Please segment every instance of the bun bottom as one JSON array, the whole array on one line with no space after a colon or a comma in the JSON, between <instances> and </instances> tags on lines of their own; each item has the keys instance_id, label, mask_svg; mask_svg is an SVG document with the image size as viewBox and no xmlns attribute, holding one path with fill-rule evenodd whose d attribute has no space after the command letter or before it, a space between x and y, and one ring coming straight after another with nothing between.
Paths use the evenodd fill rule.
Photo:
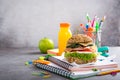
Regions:
<instances>
[{"instance_id":1,"label":"bun bottom","mask_svg":"<svg viewBox=\"0 0 120 80\"><path fill-rule=\"evenodd\" d=\"M95 62L97 61L97 54L95 53L84 53L70 52L66 52L64 55L65 59L70 63L76 62L74 63L79 64L85 64Z\"/></svg>"}]
</instances>

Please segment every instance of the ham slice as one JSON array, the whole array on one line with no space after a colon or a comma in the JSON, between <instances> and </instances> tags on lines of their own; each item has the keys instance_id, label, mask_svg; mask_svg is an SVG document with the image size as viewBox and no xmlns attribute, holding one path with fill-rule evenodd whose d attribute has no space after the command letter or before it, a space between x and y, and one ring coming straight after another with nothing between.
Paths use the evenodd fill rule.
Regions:
<instances>
[{"instance_id":1,"label":"ham slice","mask_svg":"<svg viewBox=\"0 0 120 80\"><path fill-rule=\"evenodd\" d=\"M86 48L74 48L69 51L71 52L94 52L94 49L93 49L89 47L84 47Z\"/></svg>"}]
</instances>

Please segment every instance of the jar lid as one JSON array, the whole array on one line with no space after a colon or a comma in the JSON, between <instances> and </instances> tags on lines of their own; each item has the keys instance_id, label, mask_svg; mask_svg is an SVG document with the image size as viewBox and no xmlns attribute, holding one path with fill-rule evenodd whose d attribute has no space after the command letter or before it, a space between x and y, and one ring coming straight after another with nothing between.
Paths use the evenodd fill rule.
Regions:
<instances>
[{"instance_id":1,"label":"jar lid","mask_svg":"<svg viewBox=\"0 0 120 80\"><path fill-rule=\"evenodd\" d=\"M69 27L71 25L68 23L60 23L60 27Z\"/></svg>"}]
</instances>

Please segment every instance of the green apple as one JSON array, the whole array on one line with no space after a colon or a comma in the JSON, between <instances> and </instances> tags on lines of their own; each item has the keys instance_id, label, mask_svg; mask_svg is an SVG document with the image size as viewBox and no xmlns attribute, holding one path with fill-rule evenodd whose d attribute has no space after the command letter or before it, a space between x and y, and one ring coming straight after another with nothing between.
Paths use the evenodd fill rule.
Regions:
<instances>
[{"instance_id":1,"label":"green apple","mask_svg":"<svg viewBox=\"0 0 120 80\"><path fill-rule=\"evenodd\" d=\"M42 38L39 42L38 48L40 49L41 53L47 53L47 50L52 49L54 48L54 44L53 40L52 40L48 38Z\"/></svg>"}]
</instances>

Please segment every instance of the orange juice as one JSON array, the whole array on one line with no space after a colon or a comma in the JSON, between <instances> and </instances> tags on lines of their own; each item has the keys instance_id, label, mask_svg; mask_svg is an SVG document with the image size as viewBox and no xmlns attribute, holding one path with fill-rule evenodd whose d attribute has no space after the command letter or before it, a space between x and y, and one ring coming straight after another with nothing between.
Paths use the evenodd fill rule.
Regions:
<instances>
[{"instance_id":1,"label":"orange juice","mask_svg":"<svg viewBox=\"0 0 120 80\"><path fill-rule=\"evenodd\" d=\"M68 23L60 23L60 30L58 34L58 45L59 53L56 55L61 56L64 51L65 50L68 39L72 36L72 34L70 30L70 24Z\"/></svg>"}]
</instances>

